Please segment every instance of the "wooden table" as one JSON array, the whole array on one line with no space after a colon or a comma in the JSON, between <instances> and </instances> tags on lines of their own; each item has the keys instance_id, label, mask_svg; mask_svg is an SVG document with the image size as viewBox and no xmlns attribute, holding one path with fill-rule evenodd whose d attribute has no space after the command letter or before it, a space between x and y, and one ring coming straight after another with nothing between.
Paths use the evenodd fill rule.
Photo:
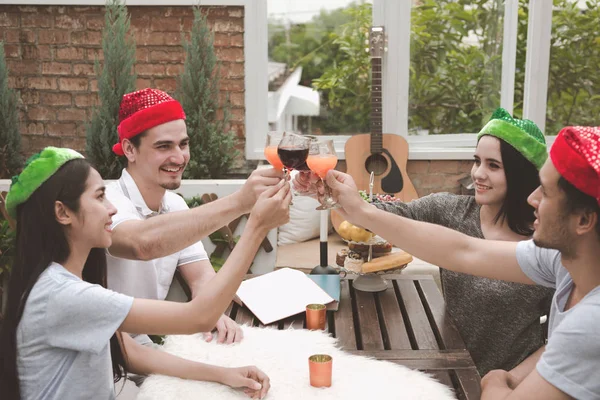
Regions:
<instances>
[{"instance_id":1,"label":"wooden table","mask_svg":"<svg viewBox=\"0 0 600 400\"><path fill-rule=\"evenodd\" d=\"M327 331L338 339L343 349L350 353L368 356L400 364L429 373L441 382L454 389L458 399L476 400L480 398L480 377L468 352L457 330L445 310L445 302L432 277L428 275L385 275L389 281L388 290L380 293L367 293L354 290L351 283L354 277L349 275L341 280L341 296L339 310L335 312L328 311ZM239 324L247 324L255 326L263 326L248 309L233 302L226 313ZM301 329L305 326L304 313L270 325L282 329L292 328Z\"/></svg>"}]
</instances>

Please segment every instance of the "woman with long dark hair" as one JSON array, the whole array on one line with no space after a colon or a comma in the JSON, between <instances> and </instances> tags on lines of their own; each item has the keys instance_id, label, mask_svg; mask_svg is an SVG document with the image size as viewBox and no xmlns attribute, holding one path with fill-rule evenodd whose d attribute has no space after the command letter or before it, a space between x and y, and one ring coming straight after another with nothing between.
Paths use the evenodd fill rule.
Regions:
<instances>
[{"instance_id":1,"label":"woman with long dark hair","mask_svg":"<svg viewBox=\"0 0 600 400\"><path fill-rule=\"evenodd\" d=\"M497 240L516 241L529 239L533 235L534 210L527 202L527 198L540 184L538 172L548 155L544 135L532 121L515 119L505 110L501 108L495 111L491 119L479 133L471 174L475 190L475 196L468 196L445 193L432 194L408 203L392 202L377 203L377 207L408 218L438 224L475 237ZM481 376L493 369L510 370L545 343L545 327L540 324L540 318L548 314L553 290L537 286L512 283L473 276L440 269L443 290L449 312L471 354Z\"/></svg>"},{"instance_id":2,"label":"woman with long dark hair","mask_svg":"<svg viewBox=\"0 0 600 400\"><path fill-rule=\"evenodd\" d=\"M544 135L532 121L513 118L506 110L499 108L493 114L491 119L479 133L471 174L475 187L475 196L468 196L445 193L432 194L407 203L397 202L375 202L376 206L389 212L416 220L442 225L474 237L499 240L516 241L530 238L533 234L534 210L527 202L527 198L540 184L538 172L547 157L547 149ZM447 308L455 323L482 376L492 369L510 369L545 344L545 326L540 324L540 318L548 313L553 291L546 288L487 279L440 269L441 280ZM298 176L293 184L303 189L312 186L312 181L303 176Z\"/></svg>"},{"instance_id":3,"label":"woman with long dark hair","mask_svg":"<svg viewBox=\"0 0 600 400\"><path fill-rule=\"evenodd\" d=\"M224 368L188 361L136 343L129 335L119 333L180 334L202 332L212 328L231 300L267 232L288 219L289 185L283 181L263 194L253 209L243 235L231 256L238 260L232 269L219 272L214 286L205 290L221 292L220 301L206 304L203 294L186 304L132 298L106 289L106 264L105 249L111 245L111 218L117 211L104 197L104 185L100 176L79 153L68 149L46 148L39 154L32 157L19 177L14 178L7 199L7 212L17 218L16 255L10 278L7 310L0 337L0 391L3 399L64 399L115 398L114 384L129 371L140 374L164 374L183 378L218 382L234 387L243 387L251 397L263 398L270 386L268 377L256 367Z\"/></svg>"}]
</instances>

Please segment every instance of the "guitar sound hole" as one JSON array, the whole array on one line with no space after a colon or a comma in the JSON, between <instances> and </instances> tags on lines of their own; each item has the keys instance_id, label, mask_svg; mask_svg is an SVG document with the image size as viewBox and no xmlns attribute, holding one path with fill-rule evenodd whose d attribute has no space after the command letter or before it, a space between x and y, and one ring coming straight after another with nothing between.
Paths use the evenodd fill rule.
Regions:
<instances>
[{"instance_id":1,"label":"guitar sound hole","mask_svg":"<svg viewBox=\"0 0 600 400\"><path fill-rule=\"evenodd\" d=\"M365 162L365 168L369 173L374 172L375 175L381 175L386 171L388 166L388 162L386 158L381 154L371 154Z\"/></svg>"}]
</instances>

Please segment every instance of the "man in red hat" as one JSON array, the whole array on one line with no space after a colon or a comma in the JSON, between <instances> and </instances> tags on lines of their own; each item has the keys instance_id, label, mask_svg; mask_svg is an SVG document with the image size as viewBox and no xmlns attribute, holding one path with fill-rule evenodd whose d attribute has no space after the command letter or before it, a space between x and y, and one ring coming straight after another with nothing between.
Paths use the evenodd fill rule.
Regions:
<instances>
[{"instance_id":1,"label":"man in red hat","mask_svg":"<svg viewBox=\"0 0 600 400\"><path fill-rule=\"evenodd\" d=\"M180 186L183 172L190 158L184 111L179 103L164 92L153 89L144 89L123 96L119 114L119 142L113 146L113 151L118 155L127 157L128 164L118 181L107 186L106 195L118 210L112 222L113 241L108 253L108 288L134 297L164 300L167 294L177 267L186 280L194 297L209 285L215 273L200 240L240 216L250 212L258 197L268 188L282 183L283 173L271 168L254 171L239 192L190 210L180 196L167 190L175 190ZM239 342L243 336L240 326L223 314L215 324L218 342ZM246 274L248 268L241 263L235 264L236 257L230 257L223 267L224 273ZM138 335L135 340L143 344L152 343L146 335ZM253 260L255 254L244 254L245 259ZM212 339L212 334L205 334L207 341Z\"/></svg>"},{"instance_id":2,"label":"man in red hat","mask_svg":"<svg viewBox=\"0 0 600 400\"><path fill-rule=\"evenodd\" d=\"M473 238L440 226L416 221L385 212L362 200L351 177L338 171L329 171L327 181L341 207L340 211L346 219L378 234L404 250L428 262L456 272L527 284L537 284L556 289L550 311L548 343L511 371L493 370L482 379L482 399L600 399L600 297L600 127L566 127L559 133L550 152L550 157L540 171L541 186L530 195L529 202L535 209L534 235L532 240L520 242L496 241Z\"/></svg>"}]
</instances>

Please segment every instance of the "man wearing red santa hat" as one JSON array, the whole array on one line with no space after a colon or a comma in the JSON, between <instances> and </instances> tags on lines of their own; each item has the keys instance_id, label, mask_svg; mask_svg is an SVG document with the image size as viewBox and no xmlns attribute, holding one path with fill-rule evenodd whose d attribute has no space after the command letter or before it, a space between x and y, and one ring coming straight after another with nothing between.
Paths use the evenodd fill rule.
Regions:
<instances>
[{"instance_id":1,"label":"man wearing red santa hat","mask_svg":"<svg viewBox=\"0 0 600 400\"><path fill-rule=\"evenodd\" d=\"M123 96L119 113L119 142L113 146L113 152L127 158L128 163L119 180L109 185L106 190L106 196L118 209L112 223L113 241L108 253L108 288L135 297L165 300L177 267L187 282L194 297L210 286L216 275L200 240L240 216L250 212L258 197L267 189L279 185L284 192L290 187L283 179L282 173L272 168L254 171L241 189L233 194L190 210L180 196L167 190L175 190L180 186L183 172L190 159L189 144L185 121L185 114L180 103L161 91L153 89L144 89ZM220 272L231 276L231 283L242 279L255 255L242 253L246 250L237 246ZM239 342L243 336L240 327L224 314L215 323L218 342ZM218 295L233 298L239 282ZM146 335L138 335L135 340L144 344L152 343ZM207 341L212 339L212 334L205 334Z\"/></svg>"},{"instance_id":2,"label":"man wearing red santa hat","mask_svg":"<svg viewBox=\"0 0 600 400\"><path fill-rule=\"evenodd\" d=\"M600 127L566 127L559 133L551 149L549 158L540 171L541 186L532 193L528 200L535 210L534 234L532 240L517 242L476 239L446 228L397 216L371 206L362 200L351 177L338 171L330 171L326 180L341 207L340 211L346 219L374 232L406 251L428 262L456 272L527 284L537 284L556 289L550 310L548 343L511 371L495 370L488 373L482 380L482 400L511 399L537 399L554 400L575 398L582 400L600 399L600 274Z\"/></svg>"}]
</instances>

